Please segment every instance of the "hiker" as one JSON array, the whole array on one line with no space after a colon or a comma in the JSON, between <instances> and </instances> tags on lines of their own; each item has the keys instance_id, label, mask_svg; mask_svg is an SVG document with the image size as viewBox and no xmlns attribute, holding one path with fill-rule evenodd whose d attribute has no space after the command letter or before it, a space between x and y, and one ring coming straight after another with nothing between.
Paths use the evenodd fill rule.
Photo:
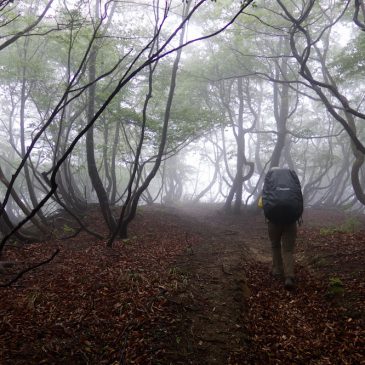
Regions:
<instances>
[{"instance_id":1,"label":"hiker","mask_svg":"<svg viewBox=\"0 0 365 365\"><path fill-rule=\"evenodd\" d=\"M274 167L269 170L265 178L262 195L262 204L265 216L268 222L268 233L272 249L272 262L273 260L272 274L276 277L284 277L285 281L285 288L289 290L295 288L294 261L294 252L297 233L297 223L301 223L301 218L303 211L303 198L300 183L297 175L294 170Z\"/></svg>"}]
</instances>

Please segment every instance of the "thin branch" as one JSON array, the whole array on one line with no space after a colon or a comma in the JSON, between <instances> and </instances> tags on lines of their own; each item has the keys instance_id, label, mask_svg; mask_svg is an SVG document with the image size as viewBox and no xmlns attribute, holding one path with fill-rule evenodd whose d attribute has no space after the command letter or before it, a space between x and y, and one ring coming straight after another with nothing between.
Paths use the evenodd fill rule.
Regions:
<instances>
[{"instance_id":1,"label":"thin branch","mask_svg":"<svg viewBox=\"0 0 365 365\"><path fill-rule=\"evenodd\" d=\"M0 45L0 51L2 50L19 39L21 36L27 33L36 27L41 21L49 9L52 4L54 0L50 0L46 7L45 8L42 14L38 17L36 21L23 30L19 32L9 39Z\"/></svg>"},{"instance_id":2,"label":"thin branch","mask_svg":"<svg viewBox=\"0 0 365 365\"><path fill-rule=\"evenodd\" d=\"M52 261L60 251L60 249L57 249L49 258L44 261L41 262L20 272L12 279L7 283L3 284L0 284L0 287L9 287L17 281L25 274L35 269Z\"/></svg>"}]
</instances>

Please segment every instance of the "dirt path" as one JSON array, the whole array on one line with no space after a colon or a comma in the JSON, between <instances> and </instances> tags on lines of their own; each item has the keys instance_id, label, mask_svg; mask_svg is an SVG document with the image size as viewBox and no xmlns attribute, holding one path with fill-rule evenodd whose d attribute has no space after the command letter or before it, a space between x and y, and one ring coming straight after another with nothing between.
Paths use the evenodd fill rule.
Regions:
<instances>
[{"instance_id":1,"label":"dirt path","mask_svg":"<svg viewBox=\"0 0 365 365\"><path fill-rule=\"evenodd\" d=\"M193 207L166 208L160 206L142 207L130 229L130 239L117 241L112 249L82 233L69 240L53 240L22 246L11 245L7 252L7 259L18 263L0 276L0 282L5 283L19 271L43 261L59 248L61 253L51 263L29 272L14 285L0 289L0 365L56 364L94 365L252 365L289 364L302 365L365 364L365 230L364 217L351 217L343 212L325 211L311 211L299 233L297 252L297 270L298 288L290 293L285 290L282 281L274 280L270 274L270 248L267 237L267 229L261 210L247 210L238 216L222 214L217 206L200 205ZM103 231L101 215L96 210L90 212L89 224ZM355 225L360 232L354 232Z\"/></svg>"},{"instance_id":2,"label":"dirt path","mask_svg":"<svg viewBox=\"0 0 365 365\"><path fill-rule=\"evenodd\" d=\"M169 360L174 364L227 364L233 362L236 355L242 353L246 345L246 334L242 325L246 310L245 306L246 300L250 293L247 283L246 271L250 262L258 260L265 262L270 261L269 252L265 246L266 240L266 234L264 221L261 215L253 213L237 217L224 215L217 209L207 209L203 207L188 208L184 207L175 211L175 216L179 221L179 225L192 234L198 234L200 238L199 242L193 245L189 244L189 235L187 235L188 255L176 258L175 267L189 283L179 295L169 299L181 305L181 313L185 336L179 340L179 353L172 354Z\"/></svg>"},{"instance_id":3,"label":"dirt path","mask_svg":"<svg viewBox=\"0 0 365 365\"><path fill-rule=\"evenodd\" d=\"M173 350L167 356L167 364L194 364L198 365L225 364L365 364L365 355L362 350L364 343L364 306L360 296L364 294L364 279L348 282L348 297L343 296L330 298L328 294L328 283L332 276L319 276L301 264L297 264L298 288L293 292L284 291L282 282L271 277L270 272L271 255L267 235L267 228L262 214L256 210L244 212L239 216L227 216L215 209L200 208L182 208L170 212L187 233L200 235L200 240L191 246L187 235L187 254L176 259L175 268L182 276L186 284L180 294L169 299L179 305L180 333L176 344L172 343ZM309 240L308 232L301 228L299 233L297 259L307 257L306 246ZM335 259L343 256L343 252L331 252ZM332 268L331 275L337 275L338 268Z\"/></svg>"}]
</instances>

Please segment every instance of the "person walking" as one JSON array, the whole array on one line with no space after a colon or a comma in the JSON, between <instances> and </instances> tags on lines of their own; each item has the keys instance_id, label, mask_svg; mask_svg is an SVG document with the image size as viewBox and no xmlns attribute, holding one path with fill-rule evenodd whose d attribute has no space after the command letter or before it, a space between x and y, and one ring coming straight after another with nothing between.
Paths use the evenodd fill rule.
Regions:
<instances>
[{"instance_id":1,"label":"person walking","mask_svg":"<svg viewBox=\"0 0 365 365\"><path fill-rule=\"evenodd\" d=\"M270 169L265 178L262 195L262 204L268 224L268 235L271 242L272 256L272 274L276 277L283 277L285 289L292 290L295 286L294 257L294 253L297 235L297 224L301 222L301 218L303 211L303 199L300 182L298 177L294 170L274 167Z\"/></svg>"}]
</instances>

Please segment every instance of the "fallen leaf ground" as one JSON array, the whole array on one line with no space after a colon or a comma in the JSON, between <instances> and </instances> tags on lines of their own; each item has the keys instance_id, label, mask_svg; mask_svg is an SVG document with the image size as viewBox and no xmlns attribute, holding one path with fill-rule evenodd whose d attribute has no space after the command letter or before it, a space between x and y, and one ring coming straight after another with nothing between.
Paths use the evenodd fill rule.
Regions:
<instances>
[{"instance_id":1,"label":"fallen leaf ground","mask_svg":"<svg viewBox=\"0 0 365 365\"><path fill-rule=\"evenodd\" d=\"M292 292L285 291L281 282L270 277L270 254L264 219L257 210L245 211L239 216L223 215L217 206L200 205L195 207L164 208L159 206L142 208L130 229L130 239L117 242L113 248L107 248L106 244L82 233L71 239L63 239L23 246L14 245L7 248L4 259L17 263L0 276L0 283L6 283L20 270L43 261L59 248L60 252L53 261L26 274L11 287L0 288L0 364L174 364L361 364L365 363L365 333L364 324L365 290L365 225L362 217L350 217L340 212L315 210L307 211L298 237L297 258L298 288ZM104 230L99 214L93 210L89 216L89 224L100 233ZM58 222L63 231L60 235L69 233L70 223Z\"/></svg>"}]
</instances>

